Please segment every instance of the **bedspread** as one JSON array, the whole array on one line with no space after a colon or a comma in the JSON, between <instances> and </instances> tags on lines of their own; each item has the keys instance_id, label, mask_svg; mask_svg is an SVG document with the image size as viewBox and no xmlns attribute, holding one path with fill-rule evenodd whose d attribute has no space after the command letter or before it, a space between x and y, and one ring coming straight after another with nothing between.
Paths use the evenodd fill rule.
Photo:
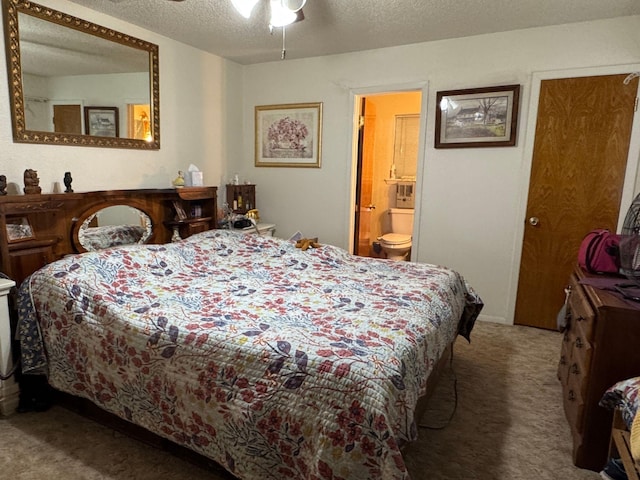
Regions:
<instances>
[{"instance_id":1,"label":"bedspread","mask_svg":"<svg viewBox=\"0 0 640 480\"><path fill-rule=\"evenodd\" d=\"M41 269L21 285L22 313L23 350L26 368L37 353L37 329L41 330L50 385L60 390L89 399L103 408L217 461L240 479L408 479L399 446L418 437L413 414L418 398L426 392L428 374L459 331L469 335L483 303L457 272L431 265L356 257L332 245L301 252L292 242L256 235L240 235L219 230L202 233L173 244L131 246L67 257ZM25 315L30 300L37 315Z\"/></svg>"}]
</instances>

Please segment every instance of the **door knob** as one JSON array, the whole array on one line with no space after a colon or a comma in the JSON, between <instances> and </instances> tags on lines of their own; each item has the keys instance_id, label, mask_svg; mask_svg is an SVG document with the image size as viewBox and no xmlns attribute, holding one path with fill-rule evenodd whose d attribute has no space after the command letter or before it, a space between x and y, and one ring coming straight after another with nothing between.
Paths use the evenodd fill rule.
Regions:
<instances>
[{"instance_id":1,"label":"door knob","mask_svg":"<svg viewBox=\"0 0 640 480\"><path fill-rule=\"evenodd\" d=\"M539 223L539 218L534 216L532 217L530 217L529 220L530 225L535 226L537 226Z\"/></svg>"}]
</instances>

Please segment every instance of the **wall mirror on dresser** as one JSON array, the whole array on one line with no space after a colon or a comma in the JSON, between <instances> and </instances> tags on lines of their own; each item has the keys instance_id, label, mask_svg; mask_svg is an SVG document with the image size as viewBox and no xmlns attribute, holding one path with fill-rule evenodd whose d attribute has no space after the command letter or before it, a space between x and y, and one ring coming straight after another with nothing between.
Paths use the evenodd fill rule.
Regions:
<instances>
[{"instance_id":1,"label":"wall mirror on dresser","mask_svg":"<svg viewBox=\"0 0 640 480\"><path fill-rule=\"evenodd\" d=\"M144 149L160 149L159 110L159 53L157 45L26 0L2 0L13 135L14 142L27 143Z\"/></svg>"}]
</instances>

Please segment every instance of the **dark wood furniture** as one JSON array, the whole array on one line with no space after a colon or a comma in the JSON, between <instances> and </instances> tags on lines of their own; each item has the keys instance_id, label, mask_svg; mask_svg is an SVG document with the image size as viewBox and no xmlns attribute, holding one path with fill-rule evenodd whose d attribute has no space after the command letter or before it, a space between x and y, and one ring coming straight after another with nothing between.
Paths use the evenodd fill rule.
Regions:
<instances>
[{"instance_id":1,"label":"dark wood furniture","mask_svg":"<svg viewBox=\"0 0 640 480\"><path fill-rule=\"evenodd\" d=\"M577 467L600 471L606 463L612 422L612 412L598 405L607 388L619 381L640 375L640 306L624 300L605 290L581 284L581 280L592 277L576 267L570 278L569 286L570 290L567 307L568 326L564 333L558 370L558 377L562 385L564 410L571 429L573 441L573 461Z\"/></svg>"},{"instance_id":2,"label":"dark wood furniture","mask_svg":"<svg viewBox=\"0 0 640 480\"><path fill-rule=\"evenodd\" d=\"M226 187L226 202L235 214L244 214L248 211L256 208L255 189L255 185L251 184L234 185L228 184Z\"/></svg>"},{"instance_id":3,"label":"dark wood furniture","mask_svg":"<svg viewBox=\"0 0 640 480\"><path fill-rule=\"evenodd\" d=\"M186 187L174 190L178 197L173 202L174 210L176 213L174 219L164 223L173 228L177 228L180 238L187 238L194 234L216 228L216 216L217 206L216 187ZM179 215L176 210L180 211Z\"/></svg>"},{"instance_id":4,"label":"dark wood furniture","mask_svg":"<svg viewBox=\"0 0 640 480\"><path fill-rule=\"evenodd\" d=\"M164 244L171 240L174 225L180 229L181 237L185 238L194 233L216 227L217 187L186 187L182 189L148 189L100 191L79 193L18 195L0 196L0 270L18 283L40 267L65 255L84 251L78 240L79 226L91 215L103 208L116 205L126 205L137 208L148 215L152 224L152 234L148 243ZM31 234L11 242L6 233L8 223L26 223ZM175 205L182 205L188 216L183 220L176 220ZM192 212L200 212L197 216Z\"/></svg>"}]
</instances>

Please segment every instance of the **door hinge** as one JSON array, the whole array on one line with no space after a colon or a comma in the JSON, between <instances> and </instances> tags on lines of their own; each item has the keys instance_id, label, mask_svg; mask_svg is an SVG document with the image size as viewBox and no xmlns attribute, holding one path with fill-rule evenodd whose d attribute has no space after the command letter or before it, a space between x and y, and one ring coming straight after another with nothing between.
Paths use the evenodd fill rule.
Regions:
<instances>
[{"instance_id":1,"label":"door hinge","mask_svg":"<svg viewBox=\"0 0 640 480\"><path fill-rule=\"evenodd\" d=\"M635 98L634 112L637 112L638 108L638 97Z\"/></svg>"},{"instance_id":2,"label":"door hinge","mask_svg":"<svg viewBox=\"0 0 640 480\"><path fill-rule=\"evenodd\" d=\"M359 128L362 128L364 125L365 121L365 117L362 115L360 115L359 118ZM637 106L637 101L636 104Z\"/></svg>"}]
</instances>

